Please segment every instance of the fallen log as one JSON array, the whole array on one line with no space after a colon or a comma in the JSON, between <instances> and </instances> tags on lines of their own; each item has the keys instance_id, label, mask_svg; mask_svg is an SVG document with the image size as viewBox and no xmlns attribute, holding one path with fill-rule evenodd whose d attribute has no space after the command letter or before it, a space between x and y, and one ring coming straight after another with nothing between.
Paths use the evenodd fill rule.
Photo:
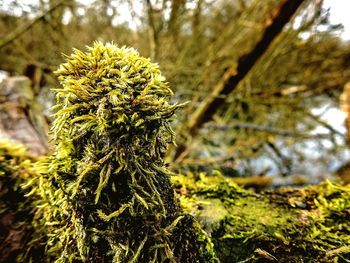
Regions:
<instances>
[{"instance_id":1,"label":"fallen log","mask_svg":"<svg viewBox=\"0 0 350 263\"><path fill-rule=\"evenodd\" d=\"M350 262L350 185L344 186L327 181L317 185L298 189L292 188L284 188L274 191L267 191L259 194L242 188L229 179L223 177L187 176L173 176L173 181L180 197L181 203L184 209L196 217L201 223L204 228L211 236L217 255L221 262L305 262Z\"/></svg>"}]
</instances>

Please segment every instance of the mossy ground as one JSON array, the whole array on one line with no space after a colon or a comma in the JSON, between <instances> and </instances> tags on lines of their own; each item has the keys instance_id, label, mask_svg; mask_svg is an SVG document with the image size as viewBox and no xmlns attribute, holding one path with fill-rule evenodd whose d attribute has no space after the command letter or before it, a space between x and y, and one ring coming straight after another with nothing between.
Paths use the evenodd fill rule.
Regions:
<instances>
[{"instance_id":1,"label":"mossy ground","mask_svg":"<svg viewBox=\"0 0 350 263\"><path fill-rule=\"evenodd\" d=\"M180 255L179 262L196 262L197 253L193 253L193 245L190 240L202 240L196 248L206 253L216 253L222 262L350 262L350 186L343 186L327 181L319 185L298 189L287 188L257 194L257 193L241 188L229 179L219 175L209 177L202 174L189 174L171 177L184 210L199 219L200 225L189 215L183 215L173 226L175 254ZM79 254L74 253L74 247L82 245L76 242L81 238L76 230L75 216L66 198L57 185L50 185L43 164L45 158L33 166L35 159L22 147L6 141L0 141L0 177L1 191L0 216L1 230L0 262L27 262L31 259L37 262L59 262L74 261ZM72 254L61 254L67 241L72 247L65 252L73 252ZM208 239L207 232L211 234L212 244ZM61 211L62 207L66 207L65 213Z\"/></svg>"},{"instance_id":2,"label":"mossy ground","mask_svg":"<svg viewBox=\"0 0 350 263\"><path fill-rule=\"evenodd\" d=\"M228 179L220 176L208 177L204 175L193 175L189 174L185 176L173 176L173 181L179 194L183 206L186 210L194 215L211 235L217 255L222 262L341 262L350 262L350 186L342 186L326 181L318 185L300 189L287 188L259 194L239 187Z\"/></svg>"},{"instance_id":3,"label":"mossy ground","mask_svg":"<svg viewBox=\"0 0 350 263\"><path fill-rule=\"evenodd\" d=\"M27 150L24 146L7 140L0 140L0 262L16 262L20 257L30 239L34 230L31 223L33 219L33 210L32 199L26 196L27 192L23 187L27 182L31 180L32 176L35 172L33 165L35 158Z\"/></svg>"}]
</instances>

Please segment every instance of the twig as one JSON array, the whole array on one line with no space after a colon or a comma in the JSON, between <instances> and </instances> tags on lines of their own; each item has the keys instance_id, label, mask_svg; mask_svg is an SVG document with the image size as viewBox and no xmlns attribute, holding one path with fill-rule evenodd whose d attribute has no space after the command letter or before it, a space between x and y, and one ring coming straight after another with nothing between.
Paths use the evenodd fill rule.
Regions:
<instances>
[{"instance_id":1,"label":"twig","mask_svg":"<svg viewBox=\"0 0 350 263\"><path fill-rule=\"evenodd\" d=\"M240 122L239 121L226 125L216 125L210 124L206 125L207 128L221 130L227 130L236 128L241 129L248 129L256 131L265 132L270 134L274 134L285 137L297 137L307 139L325 139L330 138L331 135L327 133L317 134L310 134L299 132L270 127L270 126L257 125L252 123Z\"/></svg>"}]
</instances>

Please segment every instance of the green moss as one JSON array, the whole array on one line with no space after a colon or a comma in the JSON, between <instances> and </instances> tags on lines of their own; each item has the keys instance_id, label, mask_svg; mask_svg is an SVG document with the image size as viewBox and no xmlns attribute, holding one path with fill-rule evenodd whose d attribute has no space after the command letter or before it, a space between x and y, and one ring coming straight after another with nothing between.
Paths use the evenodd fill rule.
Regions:
<instances>
[{"instance_id":1,"label":"green moss","mask_svg":"<svg viewBox=\"0 0 350 263\"><path fill-rule=\"evenodd\" d=\"M215 262L215 257L212 243L191 216L184 214L177 203L169 178L170 172L166 169L162 158L169 143L173 141L173 133L168 122L180 105L168 103L172 93L160 72L157 65L142 57L133 49L107 44L96 43L85 52L76 50L56 72L63 88L56 89L57 105L53 108L56 112L52 130L55 147L53 154L46 160L38 163L37 168L42 173L31 184L34 191L30 194L36 197L36 211L34 225L37 234L28 251L28 256L37 247L44 247L46 262Z\"/></svg>"},{"instance_id":2,"label":"green moss","mask_svg":"<svg viewBox=\"0 0 350 263\"><path fill-rule=\"evenodd\" d=\"M341 186L327 181L317 186L313 186L301 189L282 189L277 191L260 194L245 190L239 187L230 180L221 176L207 177L203 175L197 176L189 174L185 176L178 176L173 179L178 191L181 195L182 206L200 220L201 224L211 233L216 252L222 262L265 262L269 261L284 262L350 262L349 218L350 208L350 186Z\"/></svg>"},{"instance_id":3,"label":"green moss","mask_svg":"<svg viewBox=\"0 0 350 263\"><path fill-rule=\"evenodd\" d=\"M28 241L33 230L31 226L31 221L33 217L33 209L32 200L26 196L27 190L22 188L24 184L33 178L35 171L33 164L34 159L24 146L7 140L0 140L0 262L15 262L19 260L24 247Z\"/></svg>"},{"instance_id":4,"label":"green moss","mask_svg":"<svg viewBox=\"0 0 350 263\"><path fill-rule=\"evenodd\" d=\"M0 215L10 212L18 215L28 210L26 207L28 203L25 197L25 191L21 188L22 184L30 180L34 171L32 165L34 159L23 145L17 144L8 140L0 140L0 196L1 200L0 205Z\"/></svg>"}]
</instances>

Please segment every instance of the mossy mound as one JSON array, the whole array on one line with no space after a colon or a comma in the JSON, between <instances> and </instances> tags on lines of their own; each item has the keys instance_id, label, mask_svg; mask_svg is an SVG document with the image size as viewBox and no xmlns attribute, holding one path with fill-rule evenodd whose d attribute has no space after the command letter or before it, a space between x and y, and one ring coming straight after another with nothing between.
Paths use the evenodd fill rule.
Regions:
<instances>
[{"instance_id":1,"label":"mossy mound","mask_svg":"<svg viewBox=\"0 0 350 263\"><path fill-rule=\"evenodd\" d=\"M181 203L186 210L194 215L211 235L218 256L222 262L338 262L350 262L350 186L342 186L326 181L322 184L301 189L294 189L286 188L271 192L266 192L259 194L243 189L224 177L207 177L203 174L198 176L190 175L173 177L174 184L181 195Z\"/></svg>"},{"instance_id":2,"label":"mossy mound","mask_svg":"<svg viewBox=\"0 0 350 263\"><path fill-rule=\"evenodd\" d=\"M216 262L212 243L206 234L191 216L183 213L178 204L169 177L170 173L166 168L162 158L169 143L173 140L173 133L168 122L180 105L168 103L172 93L160 72L157 65L142 57L134 49L120 48L113 44L103 44L97 42L85 52L76 50L59 69L56 73L63 87L56 90L57 104L54 108L56 112L52 130L55 145L53 155L36 165L41 175L31 182L33 190L30 195L36 200L36 211L33 223L36 233L27 254L33 261L32 252L41 248L45 249L44 261L49 262Z\"/></svg>"}]
</instances>

